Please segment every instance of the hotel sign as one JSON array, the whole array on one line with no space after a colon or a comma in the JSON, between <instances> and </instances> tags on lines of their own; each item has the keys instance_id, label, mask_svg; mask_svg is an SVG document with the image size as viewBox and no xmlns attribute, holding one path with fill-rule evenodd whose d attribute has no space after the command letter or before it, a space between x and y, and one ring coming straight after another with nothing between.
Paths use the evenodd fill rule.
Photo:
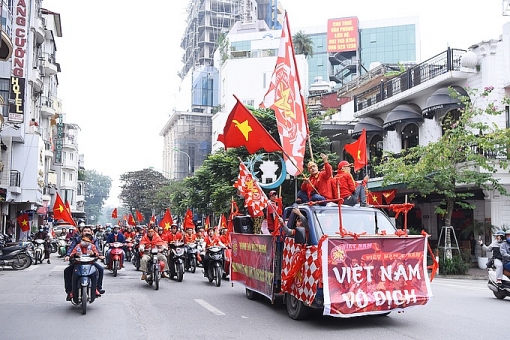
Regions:
<instances>
[{"instance_id":1,"label":"hotel sign","mask_svg":"<svg viewBox=\"0 0 510 340\"><path fill-rule=\"evenodd\" d=\"M12 40L14 43L14 51L12 59L12 67L13 77L11 77L11 95L10 100L11 102L8 120L11 122L20 123L24 121L25 92L26 62L26 47L28 43L28 35L27 22L28 12L26 2L25 0L16 0L14 9L13 10L13 19Z\"/></svg>"},{"instance_id":2,"label":"hotel sign","mask_svg":"<svg viewBox=\"0 0 510 340\"><path fill-rule=\"evenodd\" d=\"M357 17L349 17L351 18L330 19L328 20L327 31L327 52L339 52L356 51L359 46L359 22Z\"/></svg>"},{"instance_id":3,"label":"hotel sign","mask_svg":"<svg viewBox=\"0 0 510 340\"><path fill-rule=\"evenodd\" d=\"M54 153L55 157L54 162L56 164L62 164L62 154L63 146L65 131L65 126L62 120L62 117L59 117L59 121L56 125L56 137L54 142L55 144L55 148Z\"/></svg>"}]
</instances>

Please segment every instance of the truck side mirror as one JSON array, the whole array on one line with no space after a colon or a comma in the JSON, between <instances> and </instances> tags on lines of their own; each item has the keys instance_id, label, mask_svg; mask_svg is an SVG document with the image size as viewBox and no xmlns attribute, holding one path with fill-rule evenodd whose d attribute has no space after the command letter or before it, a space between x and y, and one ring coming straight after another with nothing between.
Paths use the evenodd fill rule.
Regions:
<instances>
[{"instance_id":1,"label":"truck side mirror","mask_svg":"<svg viewBox=\"0 0 510 340\"><path fill-rule=\"evenodd\" d=\"M306 239L305 228L301 227L296 227L294 237L295 243L300 244L306 244Z\"/></svg>"}]
</instances>

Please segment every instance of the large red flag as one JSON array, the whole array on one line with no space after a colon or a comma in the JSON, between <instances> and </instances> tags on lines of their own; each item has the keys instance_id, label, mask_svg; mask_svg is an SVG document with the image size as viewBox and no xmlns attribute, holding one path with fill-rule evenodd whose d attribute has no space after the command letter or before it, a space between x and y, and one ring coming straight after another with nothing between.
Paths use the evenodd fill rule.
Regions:
<instances>
[{"instance_id":1,"label":"large red flag","mask_svg":"<svg viewBox=\"0 0 510 340\"><path fill-rule=\"evenodd\" d=\"M136 210L136 214L137 220L138 222L142 222L144 220L144 216L141 214L139 210Z\"/></svg>"},{"instance_id":2,"label":"large red flag","mask_svg":"<svg viewBox=\"0 0 510 340\"><path fill-rule=\"evenodd\" d=\"M298 73L287 13L285 13L285 19L281 37L280 44L276 66L274 70L269 88L261 104L262 107L274 109L282 146L285 153L287 173L296 176L303 171L303 164L306 142L309 132L305 104Z\"/></svg>"},{"instance_id":3,"label":"large red flag","mask_svg":"<svg viewBox=\"0 0 510 340\"><path fill-rule=\"evenodd\" d=\"M233 186L237 188L239 192L244 198L244 206L252 209L254 216L258 216L267 205L269 201L266 195L260 187L257 181L253 177L250 172L241 161L239 167L240 172L237 180Z\"/></svg>"},{"instance_id":4,"label":"large red flag","mask_svg":"<svg viewBox=\"0 0 510 340\"><path fill-rule=\"evenodd\" d=\"M267 152L281 151L282 150L280 146L261 124L235 95L237 102L228 117L222 134L218 136L217 140L221 142L225 145L225 149L228 147L238 147L245 146L250 154L252 154L263 148Z\"/></svg>"},{"instance_id":5,"label":"large red flag","mask_svg":"<svg viewBox=\"0 0 510 340\"><path fill-rule=\"evenodd\" d=\"M366 129L363 129L361 134L357 141L345 145L344 148L354 159L354 172L360 169L367 164L366 140Z\"/></svg>"},{"instance_id":6,"label":"large red flag","mask_svg":"<svg viewBox=\"0 0 510 340\"><path fill-rule=\"evenodd\" d=\"M55 221L62 220L72 225L76 226L75 222L72 217L71 213L67 210L59 194L57 192L55 202L53 208L53 213Z\"/></svg>"},{"instance_id":7,"label":"large red flag","mask_svg":"<svg viewBox=\"0 0 510 340\"><path fill-rule=\"evenodd\" d=\"M17 217L17 220L19 225L22 232L26 232L30 230L30 226L28 213L25 213Z\"/></svg>"},{"instance_id":8,"label":"large red flag","mask_svg":"<svg viewBox=\"0 0 510 340\"><path fill-rule=\"evenodd\" d=\"M173 223L172 215L171 214L170 209L166 209L166 211L163 218L159 223L159 226L163 228L168 231Z\"/></svg>"},{"instance_id":9,"label":"large red flag","mask_svg":"<svg viewBox=\"0 0 510 340\"><path fill-rule=\"evenodd\" d=\"M115 219L118 218L118 212L116 207L112 212L111 217Z\"/></svg>"},{"instance_id":10,"label":"large red flag","mask_svg":"<svg viewBox=\"0 0 510 340\"><path fill-rule=\"evenodd\" d=\"M189 228L195 229L195 226L193 222L193 215L191 210L189 209L188 209L185 216L183 228L185 230Z\"/></svg>"},{"instance_id":11,"label":"large red flag","mask_svg":"<svg viewBox=\"0 0 510 340\"><path fill-rule=\"evenodd\" d=\"M128 219L128 225L132 226L136 226L136 220L135 222L134 218L132 214L129 214Z\"/></svg>"}]
</instances>

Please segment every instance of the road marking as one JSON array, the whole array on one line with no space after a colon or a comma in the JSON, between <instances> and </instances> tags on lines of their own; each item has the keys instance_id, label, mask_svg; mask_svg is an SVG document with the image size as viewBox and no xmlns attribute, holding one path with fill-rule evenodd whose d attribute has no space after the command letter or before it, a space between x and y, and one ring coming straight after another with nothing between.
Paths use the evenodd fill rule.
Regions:
<instances>
[{"instance_id":1,"label":"road marking","mask_svg":"<svg viewBox=\"0 0 510 340\"><path fill-rule=\"evenodd\" d=\"M58 265L54 266L51 270L52 272L57 271L64 271L65 267L66 269L68 265Z\"/></svg>"},{"instance_id":2,"label":"road marking","mask_svg":"<svg viewBox=\"0 0 510 340\"><path fill-rule=\"evenodd\" d=\"M222 312L208 303L201 299L194 299L195 301L211 312L216 315L224 315L226 314Z\"/></svg>"},{"instance_id":3,"label":"road marking","mask_svg":"<svg viewBox=\"0 0 510 340\"><path fill-rule=\"evenodd\" d=\"M42 266L32 265L31 266L23 270L24 271L32 271L36 269L41 267Z\"/></svg>"}]
</instances>

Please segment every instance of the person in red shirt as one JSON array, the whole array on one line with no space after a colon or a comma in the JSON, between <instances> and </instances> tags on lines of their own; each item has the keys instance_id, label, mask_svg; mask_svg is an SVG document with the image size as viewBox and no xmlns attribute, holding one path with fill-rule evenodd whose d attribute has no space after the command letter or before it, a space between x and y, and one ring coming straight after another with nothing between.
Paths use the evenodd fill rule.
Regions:
<instances>
[{"instance_id":1,"label":"person in red shirt","mask_svg":"<svg viewBox=\"0 0 510 340\"><path fill-rule=\"evenodd\" d=\"M189 227L188 227L184 236L184 242L185 244L194 243L196 240L196 233L193 232L193 228Z\"/></svg>"},{"instance_id":2,"label":"person in red shirt","mask_svg":"<svg viewBox=\"0 0 510 340\"><path fill-rule=\"evenodd\" d=\"M216 234L214 229L213 228L209 228L207 232L209 234L205 237L206 249L215 246L219 246L225 248L225 246L222 242L219 235ZM206 250L203 262L204 273L204 277L207 277L207 274L208 266L210 258L207 251Z\"/></svg>"},{"instance_id":3,"label":"person in red shirt","mask_svg":"<svg viewBox=\"0 0 510 340\"><path fill-rule=\"evenodd\" d=\"M166 247L166 243L158 236L153 227L149 227L146 235L144 235L140 243L140 250L143 251L156 247L162 249ZM150 260L150 256L148 254L144 254L141 259L140 264L141 269L143 273L141 279L144 280L146 279L147 267L148 261ZM161 277L169 278L169 275L165 272L169 269L168 264L166 257L162 254L158 252L157 258L165 264L164 270Z\"/></svg>"},{"instance_id":4,"label":"person in red shirt","mask_svg":"<svg viewBox=\"0 0 510 340\"><path fill-rule=\"evenodd\" d=\"M170 232L165 235L165 240L169 243L176 241L181 241L183 240L183 236L181 232L178 231L178 227L175 223L171 225Z\"/></svg>"},{"instance_id":5,"label":"person in red shirt","mask_svg":"<svg viewBox=\"0 0 510 340\"><path fill-rule=\"evenodd\" d=\"M276 191L273 190L269 192L269 197L270 201L268 203L266 210L266 214L267 228L270 233L274 232L275 226L275 221L279 215L278 214L278 203L277 201L278 195Z\"/></svg>"},{"instance_id":6,"label":"person in red shirt","mask_svg":"<svg viewBox=\"0 0 510 340\"><path fill-rule=\"evenodd\" d=\"M136 235L136 234L133 230L131 226L128 226L125 231L124 234L125 239L134 239Z\"/></svg>"},{"instance_id":7,"label":"person in red shirt","mask_svg":"<svg viewBox=\"0 0 510 340\"><path fill-rule=\"evenodd\" d=\"M365 189L363 184L358 185L352 176L351 171L351 164L346 161L341 161L338 165L338 169L337 174L334 178L336 186L339 186L340 197L344 200L343 204L353 206L360 201L360 206L366 206L366 198ZM365 177L363 181L365 183L369 180L368 176Z\"/></svg>"},{"instance_id":8,"label":"person in red shirt","mask_svg":"<svg viewBox=\"0 0 510 340\"><path fill-rule=\"evenodd\" d=\"M332 168L328 161L328 156L322 152L320 155L324 163L324 169L320 172L316 163L312 162L308 162L308 172L310 173L310 177L303 182L301 186L301 190L298 191L297 198L297 203L305 203L311 201L321 201L334 198L333 193L331 182L332 182L333 174Z\"/></svg>"},{"instance_id":9,"label":"person in red shirt","mask_svg":"<svg viewBox=\"0 0 510 340\"><path fill-rule=\"evenodd\" d=\"M219 234L220 240L226 247L230 247L230 235L227 228L222 228L220 231L220 236Z\"/></svg>"}]
</instances>

